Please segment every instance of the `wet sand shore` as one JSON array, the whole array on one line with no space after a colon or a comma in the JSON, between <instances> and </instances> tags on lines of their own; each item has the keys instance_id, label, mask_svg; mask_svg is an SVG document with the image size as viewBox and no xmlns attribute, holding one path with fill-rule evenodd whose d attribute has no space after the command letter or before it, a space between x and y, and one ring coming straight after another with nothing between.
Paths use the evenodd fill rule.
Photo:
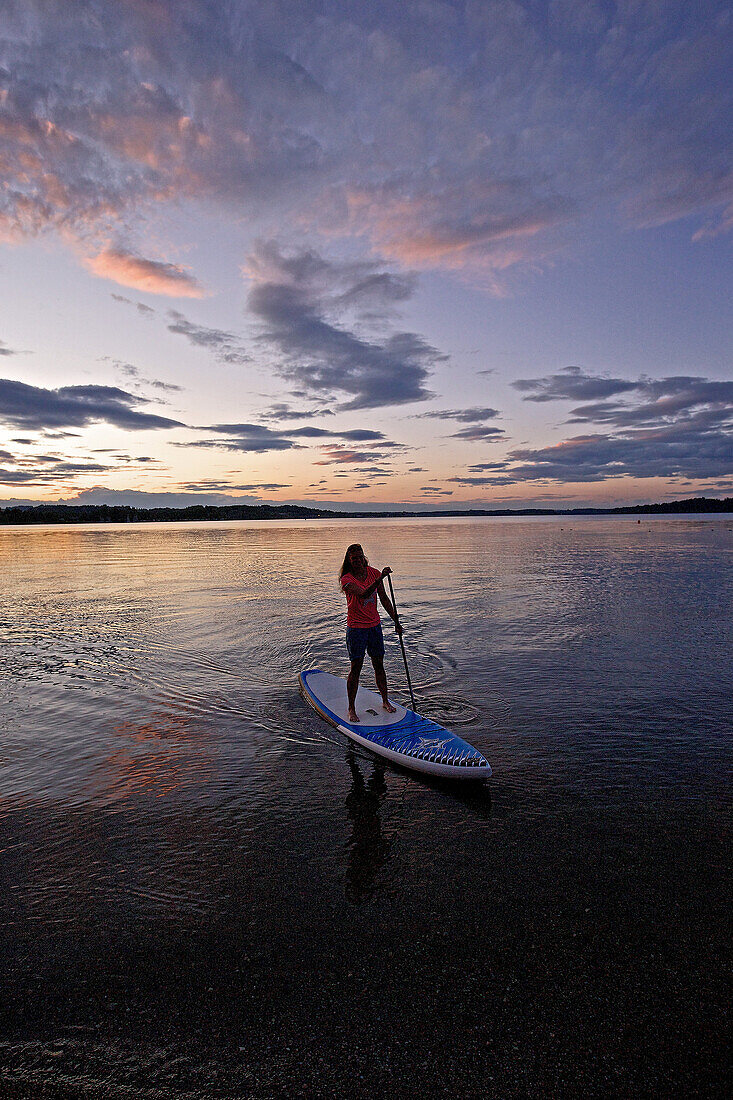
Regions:
<instances>
[{"instance_id":1,"label":"wet sand shore","mask_svg":"<svg viewBox=\"0 0 733 1100\"><path fill-rule=\"evenodd\" d=\"M218 810L173 817L33 808L0 816L7 879L3 897L4 979L0 1053L6 1097L209 1097L532 1096L724 1096L726 1014L726 856L714 806L692 812L670 793L650 805L620 805L616 816L576 801L529 800L500 780L468 792L406 779L344 749L338 814L310 803L307 835L292 812L267 826ZM179 904L160 885L182 875L181 849L198 850L197 866L204 876L194 902ZM91 849L107 861L109 874L86 889L75 859ZM44 840L65 846L69 891L56 853L44 861ZM434 834L412 843L422 817Z\"/></svg>"}]
</instances>

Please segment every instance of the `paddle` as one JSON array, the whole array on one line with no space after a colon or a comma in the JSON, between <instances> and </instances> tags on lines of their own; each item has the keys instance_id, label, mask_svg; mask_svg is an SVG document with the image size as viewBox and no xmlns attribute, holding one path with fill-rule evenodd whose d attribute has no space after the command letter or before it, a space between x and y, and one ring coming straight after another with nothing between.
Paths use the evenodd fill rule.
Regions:
<instances>
[{"instance_id":1,"label":"paddle","mask_svg":"<svg viewBox=\"0 0 733 1100\"><path fill-rule=\"evenodd\" d=\"M406 655L402 634L398 634L406 673L407 681L411 699L413 712L416 708L415 701L411 681ZM399 619L391 576L389 573L387 577L389 585L392 604L398 621Z\"/></svg>"}]
</instances>

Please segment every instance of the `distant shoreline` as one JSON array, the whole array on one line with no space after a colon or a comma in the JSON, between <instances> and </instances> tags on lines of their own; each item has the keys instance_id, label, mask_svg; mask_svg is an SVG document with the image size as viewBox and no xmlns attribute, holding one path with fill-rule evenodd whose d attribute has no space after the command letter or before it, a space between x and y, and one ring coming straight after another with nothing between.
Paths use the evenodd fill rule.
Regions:
<instances>
[{"instance_id":1,"label":"distant shoreline","mask_svg":"<svg viewBox=\"0 0 733 1100\"><path fill-rule=\"evenodd\" d=\"M0 508L0 525L66 524L87 523L124 523L285 519L351 519L493 517L497 518L549 516L692 514L733 512L733 497L721 499L698 497L671 502L607 508L543 509L483 509L408 511L363 511L343 512L292 505L248 505L214 506L193 505L185 508L140 508L116 505L74 505L46 504Z\"/></svg>"}]
</instances>

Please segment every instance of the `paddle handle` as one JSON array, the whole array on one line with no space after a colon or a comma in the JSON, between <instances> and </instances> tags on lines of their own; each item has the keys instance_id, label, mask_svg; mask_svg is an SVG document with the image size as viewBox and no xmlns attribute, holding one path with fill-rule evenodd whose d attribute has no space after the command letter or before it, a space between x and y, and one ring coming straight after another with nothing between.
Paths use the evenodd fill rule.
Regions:
<instances>
[{"instance_id":1,"label":"paddle handle","mask_svg":"<svg viewBox=\"0 0 733 1100\"><path fill-rule=\"evenodd\" d=\"M406 675L413 711L415 711L416 707L406 654L402 634L398 634ZM398 621L399 619L391 576L389 573L387 576L393 608Z\"/></svg>"}]
</instances>

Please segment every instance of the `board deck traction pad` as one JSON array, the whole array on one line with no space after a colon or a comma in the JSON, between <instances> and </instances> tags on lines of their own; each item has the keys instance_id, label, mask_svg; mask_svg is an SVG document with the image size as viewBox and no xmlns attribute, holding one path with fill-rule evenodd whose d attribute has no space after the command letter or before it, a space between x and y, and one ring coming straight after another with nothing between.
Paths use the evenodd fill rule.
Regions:
<instances>
[{"instance_id":1,"label":"board deck traction pad","mask_svg":"<svg viewBox=\"0 0 733 1100\"><path fill-rule=\"evenodd\" d=\"M318 669L311 669L300 673L299 679L302 694L324 718L348 736L354 734L363 742L371 743L377 752L380 748L403 757L405 766L434 765L464 776L471 774L476 778L491 775L491 769L485 757L475 748L437 723L399 705L394 716L382 710L381 696L360 686L357 697L357 704L362 722L352 723L332 709L318 691L318 680L335 691L335 683L341 685L345 703L346 681ZM371 724L364 720L367 714L379 718L379 722Z\"/></svg>"}]
</instances>

